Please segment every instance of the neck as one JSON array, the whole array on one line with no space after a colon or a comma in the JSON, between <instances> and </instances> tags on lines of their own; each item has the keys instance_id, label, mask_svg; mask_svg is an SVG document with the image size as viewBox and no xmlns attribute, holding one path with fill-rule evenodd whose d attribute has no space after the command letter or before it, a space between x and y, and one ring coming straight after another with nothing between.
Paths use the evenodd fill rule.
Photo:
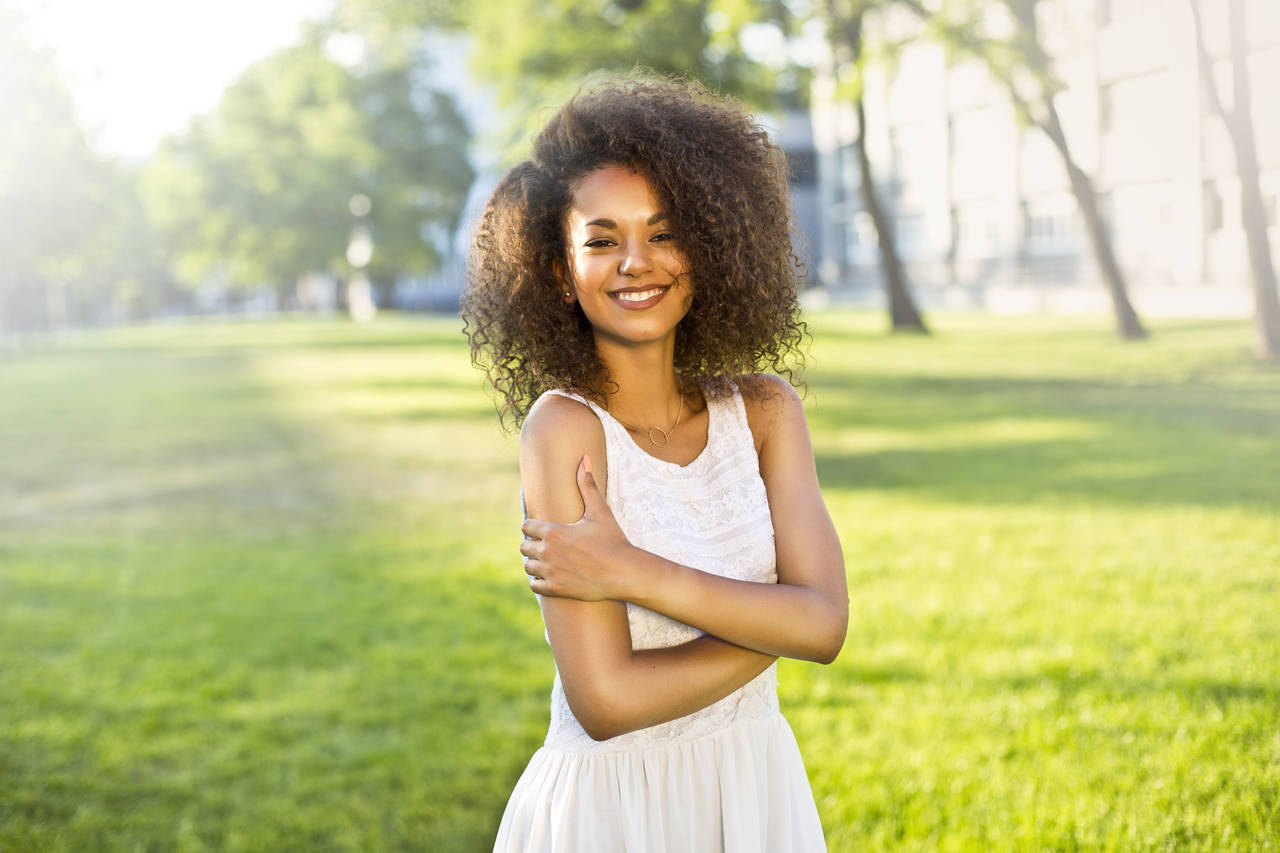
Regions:
<instances>
[{"instance_id":1,"label":"neck","mask_svg":"<svg viewBox=\"0 0 1280 853\"><path fill-rule=\"evenodd\" d=\"M622 345L597 338L596 345L600 359L609 372L612 383L604 389L606 396L606 407L620 420L642 429L652 426L670 427L681 405L679 388L674 367L674 335L661 340L641 345Z\"/></svg>"}]
</instances>

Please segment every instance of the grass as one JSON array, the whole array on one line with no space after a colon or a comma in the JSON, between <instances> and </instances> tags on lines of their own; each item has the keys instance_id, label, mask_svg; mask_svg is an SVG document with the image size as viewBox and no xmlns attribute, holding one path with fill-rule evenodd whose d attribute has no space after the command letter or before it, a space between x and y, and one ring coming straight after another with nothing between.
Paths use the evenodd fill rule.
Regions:
<instances>
[{"instance_id":1,"label":"grass","mask_svg":"<svg viewBox=\"0 0 1280 853\"><path fill-rule=\"evenodd\" d=\"M85 334L0 362L0 851L486 850L514 779L544 734L552 663L516 555L519 510L514 438L502 435L452 320L386 320L368 326L296 321L139 328ZM1245 323L1163 323L1149 344L1118 344L1099 321L939 316L934 338L884 338L877 315L815 314L808 404L821 477L846 552L853 615L845 651L832 667L783 662L781 699L801 745L832 850L1275 850L1280 842L1280 373L1251 363Z\"/></svg>"}]
</instances>

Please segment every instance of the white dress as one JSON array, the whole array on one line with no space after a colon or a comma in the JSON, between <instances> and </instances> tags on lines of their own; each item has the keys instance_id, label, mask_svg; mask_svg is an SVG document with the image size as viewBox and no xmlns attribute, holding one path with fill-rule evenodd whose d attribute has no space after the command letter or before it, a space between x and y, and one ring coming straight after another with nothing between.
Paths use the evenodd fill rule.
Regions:
<instances>
[{"instance_id":1,"label":"white dress","mask_svg":"<svg viewBox=\"0 0 1280 853\"><path fill-rule=\"evenodd\" d=\"M546 853L767 853L825 851L822 830L796 740L777 703L775 664L737 691L699 711L668 722L603 741L592 741L571 712L557 672L551 693L551 719L547 737L516 784L500 824L494 850ZM603 423L608 460L607 502L631 544L682 564L727 577L765 583L776 583L774 536L767 498L741 395L735 390L732 397L708 400L708 439L704 451L687 467L662 461L639 449L625 428L600 407L575 395L552 391L588 404ZM629 603L627 609L633 649L667 647L691 640L703 632Z\"/></svg>"}]
</instances>

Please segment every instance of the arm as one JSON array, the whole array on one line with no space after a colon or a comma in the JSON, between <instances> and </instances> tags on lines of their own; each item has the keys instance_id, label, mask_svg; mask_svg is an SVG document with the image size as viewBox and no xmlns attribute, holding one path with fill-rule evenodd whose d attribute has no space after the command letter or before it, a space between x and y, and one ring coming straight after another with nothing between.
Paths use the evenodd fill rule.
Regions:
<instances>
[{"instance_id":1,"label":"arm","mask_svg":"<svg viewBox=\"0 0 1280 853\"><path fill-rule=\"evenodd\" d=\"M791 387L779 379L768 379L766 393L748 402L748 417L756 443L775 534L779 584L760 584L723 578L678 564L629 545L613 521L592 483L582 490L588 510L578 523L541 526L534 533L545 543L535 567L540 576L534 589L542 594L630 601L700 629L729 642L773 655L830 663L838 654L847 631L848 601L842 550L820 492L802 402Z\"/></svg>"},{"instance_id":2,"label":"arm","mask_svg":"<svg viewBox=\"0 0 1280 853\"><path fill-rule=\"evenodd\" d=\"M540 599L544 621L570 709L591 737L600 740L680 717L712 704L750 681L773 662L773 657L706 636L672 648L633 651L624 603L611 600L589 601L545 597ZM581 404L559 397L549 397L530 412L521 435L521 472L526 504L531 515L565 522L585 517L580 484L592 476L581 463L587 453L598 460L606 459L603 432L598 420ZM536 576L530 584L538 592ZM599 470L602 480L608 472Z\"/></svg>"}]
</instances>

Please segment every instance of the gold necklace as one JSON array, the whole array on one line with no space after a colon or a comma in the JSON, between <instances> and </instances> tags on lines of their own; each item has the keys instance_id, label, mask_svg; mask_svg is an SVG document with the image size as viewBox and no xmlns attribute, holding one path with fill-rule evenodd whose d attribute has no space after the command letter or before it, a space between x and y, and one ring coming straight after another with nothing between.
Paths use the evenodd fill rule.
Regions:
<instances>
[{"instance_id":1,"label":"gold necklace","mask_svg":"<svg viewBox=\"0 0 1280 853\"><path fill-rule=\"evenodd\" d=\"M666 448L669 443L669 438L679 425L682 415L684 406L683 401L683 394L679 393L679 407L675 422L670 429L664 429L659 426L654 426L648 427L646 431L649 441L657 448ZM617 421L629 430L637 432L642 431L641 427L633 426L619 420ZM663 437L663 442L659 443L654 439L654 431L661 433Z\"/></svg>"}]
</instances>

